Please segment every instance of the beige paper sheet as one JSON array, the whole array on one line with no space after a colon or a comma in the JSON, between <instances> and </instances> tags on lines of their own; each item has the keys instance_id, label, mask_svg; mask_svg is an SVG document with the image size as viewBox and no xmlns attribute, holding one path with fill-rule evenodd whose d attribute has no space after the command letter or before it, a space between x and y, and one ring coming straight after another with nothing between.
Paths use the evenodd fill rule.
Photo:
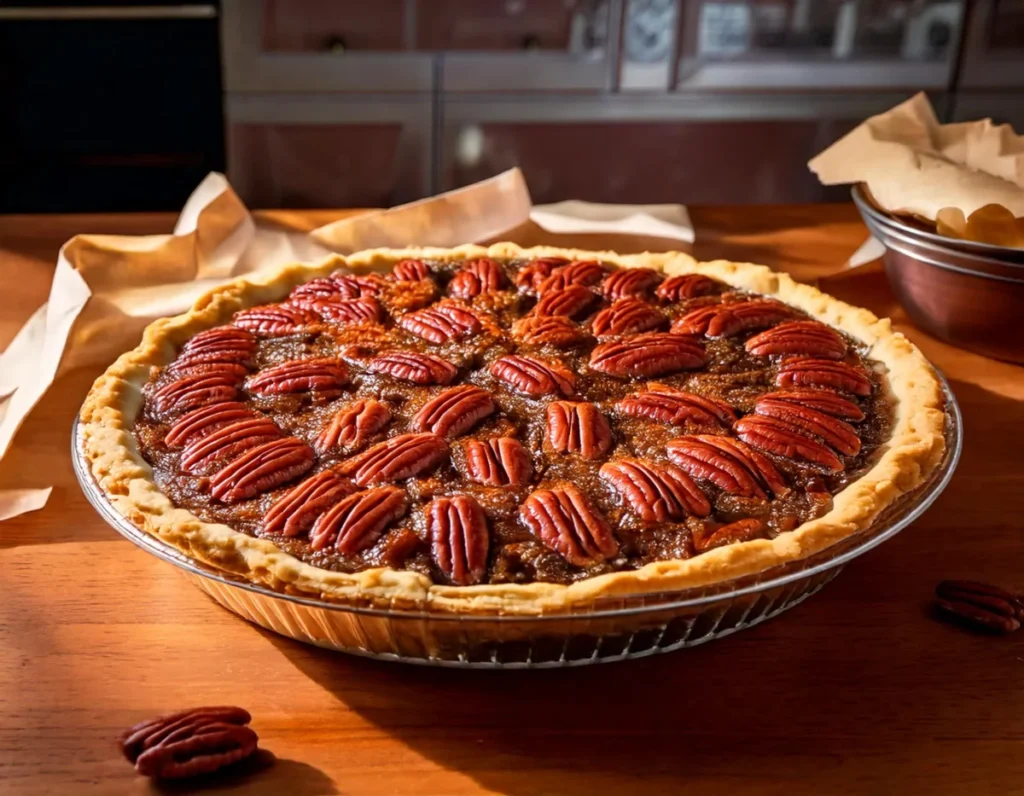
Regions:
<instances>
[{"instance_id":1,"label":"beige paper sheet","mask_svg":"<svg viewBox=\"0 0 1024 796\"><path fill-rule=\"evenodd\" d=\"M61 248L48 302L35 313L0 357L0 459L6 454L18 428L57 376L75 367L108 363L138 343L143 329L154 319L183 312L202 294L231 278L295 261L317 261L332 252L348 253L371 247L417 245L451 246L490 239L527 221L532 210L541 211L538 223L559 228L654 234L692 241L693 232L684 206L623 207L577 203L534 209L521 170L513 169L482 182L428 199L331 223L308 234L260 228L222 174L210 174L187 200L172 234L149 236L78 235ZM50 490L0 490L0 520L41 507Z\"/></svg>"},{"instance_id":2,"label":"beige paper sheet","mask_svg":"<svg viewBox=\"0 0 1024 796\"><path fill-rule=\"evenodd\" d=\"M876 202L890 213L914 215L933 222L942 207L958 207L967 215L987 204L999 203L1019 217L1024 216L1024 137L1017 135L1008 125L996 126L989 120L941 125L926 95L920 93L891 110L870 118L810 161L808 165L825 185L866 183Z\"/></svg>"}]
</instances>

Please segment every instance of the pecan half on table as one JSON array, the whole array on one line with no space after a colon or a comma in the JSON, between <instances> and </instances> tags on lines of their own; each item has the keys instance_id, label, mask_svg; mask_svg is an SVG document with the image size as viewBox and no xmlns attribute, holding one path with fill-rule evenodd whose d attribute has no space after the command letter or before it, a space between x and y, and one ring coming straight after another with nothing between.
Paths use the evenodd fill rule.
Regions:
<instances>
[{"instance_id":1,"label":"pecan half on table","mask_svg":"<svg viewBox=\"0 0 1024 796\"><path fill-rule=\"evenodd\" d=\"M1007 634L1018 630L1024 617L1024 597L996 586L974 581L948 580L940 583L936 588L936 599L934 605L937 613L941 616L976 630L998 634Z\"/></svg>"},{"instance_id":2,"label":"pecan half on table","mask_svg":"<svg viewBox=\"0 0 1024 796\"><path fill-rule=\"evenodd\" d=\"M161 716L138 724L130 728L119 737L119 745L123 753L139 774L159 779L177 779L208 774L249 757L257 748L258 736L248 725L251 715L240 707L201 707Z\"/></svg>"}]
</instances>

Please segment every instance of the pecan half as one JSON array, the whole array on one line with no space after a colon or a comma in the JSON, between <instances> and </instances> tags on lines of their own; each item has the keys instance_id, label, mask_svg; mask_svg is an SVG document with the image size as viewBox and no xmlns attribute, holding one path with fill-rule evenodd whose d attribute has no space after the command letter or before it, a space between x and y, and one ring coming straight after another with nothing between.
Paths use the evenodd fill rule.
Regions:
<instances>
[{"instance_id":1,"label":"pecan half","mask_svg":"<svg viewBox=\"0 0 1024 796\"><path fill-rule=\"evenodd\" d=\"M504 274L500 265L491 258L484 257L469 262L458 272L454 275L448 286L449 295L457 298L468 299L475 297L483 293L498 291L504 286Z\"/></svg>"},{"instance_id":2,"label":"pecan half","mask_svg":"<svg viewBox=\"0 0 1024 796\"><path fill-rule=\"evenodd\" d=\"M711 305L698 307L681 316L672 323L671 332L692 335L704 335L713 319L720 313L720 306L716 304Z\"/></svg>"},{"instance_id":3,"label":"pecan half","mask_svg":"<svg viewBox=\"0 0 1024 796\"><path fill-rule=\"evenodd\" d=\"M775 385L782 387L796 386L801 387L816 387L868 397L872 391L871 381L863 372L845 363L816 358L797 357L783 361L776 376Z\"/></svg>"},{"instance_id":4,"label":"pecan half","mask_svg":"<svg viewBox=\"0 0 1024 796\"><path fill-rule=\"evenodd\" d=\"M762 397L755 404L755 414L776 418L820 438L834 449L846 455L853 456L860 452L861 443L854 429L844 421L806 406L785 401Z\"/></svg>"},{"instance_id":5,"label":"pecan half","mask_svg":"<svg viewBox=\"0 0 1024 796\"><path fill-rule=\"evenodd\" d=\"M317 518L310 533L310 545L313 550L320 550L332 544L337 551L348 554L355 554L372 546L383 534L391 523L404 516L408 507L408 496L405 490L396 487L386 486L353 493L343 499Z\"/></svg>"},{"instance_id":6,"label":"pecan half","mask_svg":"<svg viewBox=\"0 0 1024 796\"><path fill-rule=\"evenodd\" d=\"M314 442L314 448L323 455L337 448L350 451L358 450L368 439L383 429L391 419L391 412L387 405L372 399L359 399L345 406L338 411Z\"/></svg>"},{"instance_id":7,"label":"pecan half","mask_svg":"<svg viewBox=\"0 0 1024 796\"><path fill-rule=\"evenodd\" d=\"M673 303L706 295L713 293L718 285L714 280L699 274L685 274L670 277L660 284L655 292L656 297L667 303Z\"/></svg>"},{"instance_id":8,"label":"pecan half","mask_svg":"<svg viewBox=\"0 0 1024 796\"><path fill-rule=\"evenodd\" d=\"M357 298L336 300L318 300L311 303L310 308L318 314L324 320L332 324L345 325L378 322L383 318L383 310L379 301L371 296Z\"/></svg>"},{"instance_id":9,"label":"pecan half","mask_svg":"<svg viewBox=\"0 0 1024 796\"><path fill-rule=\"evenodd\" d=\"M785 483L781 475L769 459L743 443L729 437L714 435L695 435L672 440L666 445L669 459L695 478L707 480L727 493L743 497L754 497L767 499L769 493L780 495L786 491Z\"/></svg>"},{"instance_id":10,"label":"pecan half","mask_svg":"<svg viewBox=\"0 0 1024 796\"><path fill-rule=\"evenodd\" d=\"M461 435L495 411L495 405L491 394L481 388L471 385L460 385L443 391L425 403L413 417L411 426L418 431L431 432L443 437Z\"/></svg>"},{"instance_id":11,"label":"pecan half","mask_svg":"<svg viewBox=\"0 0 1024 796\"><path fill-rule=\"evenodd\" d=\"M267 442L248 451L217 472L210 480L211 495L221 502L232 503L251 498L284 484L308 471L314 463L314 453L308 445L292 437L286 437Z\"/></svg>"},{"instance_id":12,"label":"pecan half","mask_svg":"<svg viewBox=\"0 0 1024 796\"><path fill-rule=\"evenodd\" d=\"M710 322L707 334L711 337L724 337L733 336L743 331L765 328L784 321L798 315L796 310L780 302L772 300L753 300L749 301L732 302L722 305L725 311Z\"/></svg>"},{"instance_id":13,"label":"pecan half","mask_svg":"<svg viewBox=\"0 0 1024 796\"><path fill-rule=\"evenodd\" d=\"M557 268L569 262L567 259L558 257L542 257L531 261L517 271L515 278L515 283L520 289L537 290L542 282Z\"/></svg>"},{"instance_id":14,"label":"pecan half","mask_svg":"<svg viewBox=\"0 0 1024 796\"><path fill-rule=\"evenodd\" d=\"M231 458L259 445L282 436L282 432L273 421L265 417L255 417L235 421L191 442L184 447L179 464L186 473L199 473L214 463Z\"/></svg>"},{"instance_id":15,"label":"pecan half","mask_svg":"<svg viewBox=\"0 0 1024 796\"><path fill-rule=\"evenodd\" d=\"M651 383L645 392L630 394L615 404L617 412L627 416L645 418L672 425L681 425L687 422L731 428L737 417L733 408L724 402L676 389L666 385Z\"/></svg>"},{"instance_id":16,"label":"pecan half","mask_svg":"<svg viewBox=\"0 0 1024 796\"><path fill-rule=\"evenodd\" d=\"M548 442L553 450L559 453L574 453L588 459L599 458L611 447L612 441L611 429L606 418L594 404L563 401L555 401L547 405L546 416L546 430Z\"/></svg>"},{"instance_id":17,"label":"pecan half","mask_svg":"<svg viewBox=\"0 0 1024 796\"><path fill-rule=\"evenodd\" d=\"M634 298L625 298L598 312L591 324L592 332L598 337L620 335L628 335L651 331L667 325L668 319L658 310L642 300Z\"/></svg>"},{"instance_id":18,"label":"pecan half","mask_svg":"<svg viewBox=\"0 0 1024 796\"><path fill-rule=\"evenodd\" d=\"M441 437L431 433L399 435L376 444L362 453L348 459L336 467L335 471L344 476L351 476L359 486L399 480L416 476L434 467L444 459L448 452L448 446Z\"/></svg>"},{"instance_id":19,"label":"pecan half","mask_svg":"<svg viewBox=\"0 0 1024 796\"><path fill-rule=\"evenodd\" d=\"M1013 632L1019 629L1024 618L1024 598L997 586L974 581L952 580L939 583L936 589L936 607L943 615L975 629L1002 634Z\"/></svg>"},{"instance_id":20,"label":"pecan half","mask_svg":"<svg viewBox=\"0 0 1024 796\"><path fill-rule=\"evenodd\" d=\"M598 261L575 261L567 265L560 267L540 283L537 289L540 294L563 289L573 285L580 285L588 287L598 284L604 277L607 271Z\"/></svg>"},{"instance_id":21,"label":"pecan half","mask_svg":"<svg viewBox=\"0 0 1024 796\"><path fill-rule=\"evenodd\" d=\"M385 374L397 379L421 385L441 385L450 383L457 374L457 368L449 362L433 355L415 352L397 351L389 351L376 356L366 366L372 372Z\"/></svg>"},{"instance_id":22,"label":"pecan half","mask_svg":"<svg viewBox=\"0 0 1024 796\"><path fill-rule=\"evenodd\" d=\"M235 326L224 326L200 332L185 344L173 365L178 368L206 363L248 363L256 349L256 337L249 331Z\"/></svg>"},{"instance_id":23,"label":"pecan half","mask_svg":"<svg viewBox=\"0 0 1024 796\"><path fill-rule=\"evenodd\" d=\"M482 508L471 496L459 495L449 498L434 498L426 508L426 529L431 542L433 557L438 567L452 583L462 586L472 585L480 582L486 570L489 541L487 521Z\"/></svg>"},{"instance_id":24,"label":"pecan half","mask_svg":"<svg viewBox=\"0 0 1024 796\"><path fill-rule=\"evenodd\" d=\"M183 416L171 426L164 439L165 445L169 448L180 447L223 426L236 421L255 417L254 413L242 403L231 401L222 401L191 411Z\"/></svg>"},{"instance_id":25,"label":"pecan half","mask_svg":"<svg viewBox=\"0 0 1024 796\"><path fill-rule=\"evenodd\" d=\"M250 393L263 396L305 392L337 393L349 380L348 368L344 362L338 359L326 358L303 360L292 360L263 370L248 381L246 388Z\"/></svg>"},{"instance_id":26,"label":"pecan half","mask_svg":"<svg viewBox=\"0 0 1024 796\"><path fill-rule=\"evenodd\" d=\"M529 357L517 355L507 355L495 360L489 370L492 375L519 393L535 398L559 393L566 397L574 395L575 377L573 373L557 363L546 362Z\"/></svg>"},{"instance_id":27,"label":"pecan half","mask_svg":"<svg viewBox=\"0 0 1024 796\"><path fill-rule=\"evenodd\" d=\"M343 300L377 295L381 292L382 284L381 278L373 274L365 275L335 274L330 276L316 279L295 288L289 296L288 304L301 307L318 300Z\"/></svg>"},{"instance_id":28,"label":"pecan half","mask_svg":"<svg viewBox=\"0 0 1024 796\"><path fill-rule=\"evenodd\" d=\"M430 272L428 267L421 260L413 259L404 259L395 264L389 278L394 281L418 281L430 278Z\"/></svg>"},{"instance_id":29,"label":"pecan half","mask_svg":"<svg viewBox=\"0 0 1024 796\"><path fill-rule=\"evenodd\" d=\"M571 564L582 567L599 563L618 554L619 546L607 521L575 486L567 484L558 488L534 491L519 508L520 518L526 527L550 548L562 555Z\"/></svg>"},{"instance_id":30,"label":"pecan half","mask_svg":"<svg viewBox=\"0 0 1024 796\"><path fill-rule=\"evenodd\" d=\"M250 331L234 326L220 326L197 333L182 346L181 355L192 354L197 354L210 349L219 349L225 347L241 349L250 353L255 350L257 343L256 337Z\"/></svg>"},{"instance_id":31,"label":"pecan half","mask_svg":"<svg viewBox=\"0 0 1024 796\"><path fill-rule=\"evenodd\" d=\"M526 484L532 476L533 469L532 462L528 453L519 441L511 437L497 437L485 441L475 440L467 440L463 445L466 461L467 479L489 486L520 486Z\"/></svg>"},{"instance_id":32,"label":"pecan half","mask_svg":"<svg viewBox=\"0 0 1024 796\"><path fill-rule=\"evenodd\" d=\"M541 296L532 312L534 317L561 316L576 318L585 313L598 298L594 292L581 285L573 285L561 290L553 290Z\"/></svg>"},{"instance_id":33,"label":"pecan half","mask_svg":"<svg viewBox=\"0 0 1024 796\"><path fill-rule=\"evenodd\" d=\"M650 295L651 291L663 280L660 272L650 268L639 267L617 270L610 274L600 285L600 291L605 298L612 302L629 297L644 297Z\"/></svg>"},{"instance_id":34,"label":"pecan half","mask_svg":"<svg viewBox=\"0 0 1024 796\"><path fill-rule=\"evenodd\" d=\"M346 298L342 294L342 287L332 277L320 277L295 287L290 293L287 300L289 305L305 309L309 309L309 304L315 301Z\"/></svg>"},{"instance_id":35,"label":"pecan half","mask_svg":"<svg viewBox=\"0 0 1024 796\"><path fill-rule=\"evenodd\" d=\"M239 362L186 362L176 361L167 368L167 374L181 376L205 374L210 375L220 375L230 378L236 383L240 383L248 374L248 368Z\"/></svg>"},{"instance_id":36,"label":"pecan half","mask_svg":"<svg viewBox=\"0 0 1024 796\"><path fill-rule=\"evenodd\" d=\"M774 391L763 395L761 399L769 399L777 401L783 401L807 407L845 420L857 422L864 419L864 413L857 405L833 392L808 388L793 388L791 389Z\"/></svg>"},{"instance_id":37,"label":"pecan half","mask_svg":"<svg viewBox=\"0 0 1024 796\"><path fill-rule=\"evenodd\" d=\"M119 744L126 759L134 765L137 772L144 776L163 779L184 778L207 774L240 761L252 754L257 748L258 736L248 725L251 715L240 707L200 707L158 717L135 725L123 733L119 739Z\"/></svg>"},{"instance_id":38,"label":"pecan half","mask_svg":"<svg viewBox=\"0 0 1024 796\"><path fill-rule=\"evenodd\" d=\"M712 509L706 498L689 476L678 466L671 464L656 464L635 459L621 459L606 463L599 469L599 476L610 484L615 491L622 497L645 524L679 521L690 515L706 517Z\"/></svg>"},{"instance_id":39,"label":"pecan half","mask_svg":"<svg viewBox=\"0 0 1024 796\"><path fill-rule=\"evenodd\" d=\"M349 298L376 296L382 292L384 285L384 279L376 274L353 275L336 273L332 277L339 286L344 297Z\"/></svg>"},{"instance_id":40,"label":"pecan half","mask_svg":"<svg viewBox=\"0 0 1024 796\"><path fill-rule=\"evenodd\" d=\"M739 301L699 308L679 319L673 326L673 331L695 334L704 334L712 338L733 336L743 331L766 328L791 319L797 315L796 310L780 302L768 299Z\"/></svg>"},{"instance_id":41,"label":"pecan half","mask_svg":"<svg viewBox=\"0 0 1024 796\"><path fill-rule=\"evenodd\" d=\"M844 469L843 463L828 447L809 436L798 426L790 422L773 417L757 415L748 415L738 421L734 427L737 436L752 447L770 453L799 462L803 462L818 465L832 472L838 472Z\"/></svg>"},{"instance_id":42,"label":"pecan half","mask_svg":"<svg viewBox=\"0 0 1024 796\"><path fill-rule=\"evenodd\" d=\"M153 393L150 399L150 408L157 417L166 418L203 406L214 403L234 400L238 394L236 379L232 376L214 373L200 373L181 377L164 385Z\"/></svg>"},{"instance_id":43,"label":"pecan half","mask_svg":"<svg viewBox=\"0 0 1024 796\"><path fill-rule=\"evenodd\" d=\"M737 521L721 526L707 534L694 534L694 546L697 551L702 553L712 549L736 543L749 541L763 537L766 526L764 522L758 519L751 518Z\"/></svg>"},{"instance_id":44,"label":"pecan half","mask_svg":"<svg viewBox=\"0 0 1024 796\"><path fill-rule=\"evenodd\" d=\"M408 313L398 320L398 326L414 335L433 343L439 344L454 340L479 331L481 327L479 318L469 310L454 302L441 301L434 306Z\"/></svg>"},{"instance_id":45,"label":"pecan half","mask_svg":"<svg viewBox=\"0 0 1024 796\"><path fill-rule=\"evenodd\" d=\"M292 305L279 304L251 308L235 314L232 324L257 334L271 336L292 334L303 331L306 327L320 322L320 316L313 311Z\"/></svg>"},{"instance_id":46,"label":"pecan half","mask_svg":"<svg viewBox=\"0 0 1024 796\"><path fill-rule=\"evenodd\" d=\"M336 503L353 493L357 488L331 470L325 470L291 488L267 510L263 520L263 532L270 534L282 534L287 537L294 537L300 535L310 529L318 517Z\"/></svg>"},{"instance_id":47,"label":"pecan half","mask_svg":"<svg viewBox=\"0 0 1024 796\"><path fill-rule=\"evenodd\" d=\"M703 345L692 336L669 333L648 333L621 340L599 344L591 353L589 364L592 369L617 378L647 377L668 374L702 367L706 360Z\"/></svg>"},{"instance_id":48,"label":"pecan half","mask_svg":"<svg viewBox=\"0 0 1024 796\"><path fill-rule=\"evenodd\" d=\"M530 345L549 345L560 349L576 345L587 339L587 335L574 323L568 318L564 316L527 316L515 322L512 327L512 334L518 341Z\"/></svg>"},{"instance_id":49,"label":"pecan half","mask_svg":"<svg viewBox=\"0 0 1024 796\"><path fill-rule=\"evenodd\" d=\"M746 351L757 356L800 355L840 360L846 356L848 346L842 336L825 324L814 321L793 321L784 323L756 335L748 340L745 345Z\"/></svg>"}]
</instances>

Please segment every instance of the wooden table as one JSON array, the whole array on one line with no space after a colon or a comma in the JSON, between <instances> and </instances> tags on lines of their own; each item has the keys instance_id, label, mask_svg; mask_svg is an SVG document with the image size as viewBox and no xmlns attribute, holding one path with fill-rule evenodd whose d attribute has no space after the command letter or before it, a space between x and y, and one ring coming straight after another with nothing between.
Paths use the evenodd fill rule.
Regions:
<instances>
[{"instance_id":1,"label":"wooden table","mask_svg":"<svg viewBox=\"0 0 1024 796\"><path fill-rule=\"evenodd\" d=\"M157 713L192 705L230 703L248 707L273 766L216 782L218 789L266 794L393 793L737 793L741 794L1024 793L1024 634L993 640L929 620L926 609L937 580L967 576L1023 588L1021 517L1024 513L1024 370L954 349L909 327L877 268L831 278L866 235L851 206L766 208L694 208L698 257L758 260L822 284L841 298L893 317L950 379L963 410L966 442L958 473L936 505L914 526L853 564L818 596L769 623L704 647L629 663L566 671L484 672L424 669L369 661L310 648L259 630L213 604L171 567L127 544L91 510L73 478L68 452L71 420L96 372L71 373L56 384L27 422L0 468L0 487L55 485L46 509L0 524L0 793L144 793L152 789L119 757L112 740L121 728ZM45 296L58 245L76 231L144 233L170 230L170 215L0 218L0 275L5 293L0 321L0 347ZM266 218L311 225L338 214L269 214ZM610 241L576 237L573 242L601 246ZM517 237L534 241L539 231L526 228Z\"/></svg>"}]
</instances>

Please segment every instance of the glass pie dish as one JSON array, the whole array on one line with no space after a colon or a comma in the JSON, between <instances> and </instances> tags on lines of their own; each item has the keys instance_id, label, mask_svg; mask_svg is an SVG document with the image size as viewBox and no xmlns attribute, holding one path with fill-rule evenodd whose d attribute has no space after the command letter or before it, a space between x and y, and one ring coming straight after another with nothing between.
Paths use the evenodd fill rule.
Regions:
<instances>
[{"instance_id":1,"label":"glass pie dish","mask_svg":"<svg viewBox=\"0 0 1024 796\"><path fill-rule=\"evenodd\" d=\"M745 577L701 588L596 599L593 603L534 616L464 615L438 611L367 607L285 594L233 576L197 561L133 525L114 508L96 482L83 455L78 419L72 435L72 456L75 473L90 503L121 535L153 555L178 567L190 582L228 610L257 625L302 642L351 654L417 664L479 668L552 668L631 659L693 646L751 627L777 615L814 594L835 577L848 562L884 542L919 518L946 487L956 466L962 446L962 425L958 405L945 379L941 380L946 412L946 451L940 464L923 484L887 508L870 527L813 556Z\"/></svg>"}]
</instances>

